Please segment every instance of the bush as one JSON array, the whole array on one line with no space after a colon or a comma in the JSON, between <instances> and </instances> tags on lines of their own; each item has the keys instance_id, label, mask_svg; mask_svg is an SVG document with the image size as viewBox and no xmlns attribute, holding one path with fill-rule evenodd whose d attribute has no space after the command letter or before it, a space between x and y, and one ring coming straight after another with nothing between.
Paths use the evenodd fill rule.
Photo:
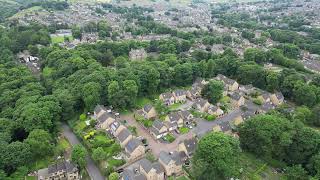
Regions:
<instances>
[{"instance_id":1,"label":"bush","mask_svg":"<svg viewBox=\"0 0 320 180\"><path fill-rule=\"evenodd\" d=\"M179 127L179 130L181 134L185 134L189 132L189 128L185 127L181 127L180 129Z\"/></svg>"},{"instance_id":2,"label":"bush","mask_svg":"<svg viewBox=\"0 0 320 180\"><path fill-rule=\"evenodd\" d=\"M175 137L173 135L169 134L165 136L165 138L168 142L172 143L175 139Z\"/></svg>"},{"instance_id":3,"label":"bush","mask_svg":"<svg viewBox=\"0 0 320 180\"><path fill-rule=\"evenodd\" d=\"M86 114L81 114L79 118L81 122L82 121L85 121L87 118Z\"/></svg>"},{"instance_id":4,"label":"bush","mask_svg":"<svg viewBox=\"0 0 320 180\"><path fill-rule=\"evenodd\" d=\"M253 98L253 103L257 105L262 105L262 103L263 103L261 99L255 98L254 100Z\"/></svg>"},{"instance_id":5,"label":"bush","mask_svg":"<svg viewBox=\"0 0 320 180\"><path fill-rule=\"evenodd\" d=\"M214 121L216 118L216 116L214 115L207 115L206 118L207 121Z\"/></svg>"}]
</instances>

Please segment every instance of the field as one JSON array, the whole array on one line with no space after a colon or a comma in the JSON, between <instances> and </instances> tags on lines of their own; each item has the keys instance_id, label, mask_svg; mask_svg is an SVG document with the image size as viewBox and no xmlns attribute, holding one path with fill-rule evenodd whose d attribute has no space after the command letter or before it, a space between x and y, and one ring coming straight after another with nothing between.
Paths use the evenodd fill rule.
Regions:
<instances>
[{"instance_id":1,"label":"field","mask_svg":"<svg viewBox=\"0 0 320 180\"><path fill-rule=\"evenodd\" d=\"M40 6L35 6L31 7L27 9L25 9L15 14L11 17L9 18L12 19L20 18L26 15L27 14L28 14L40 11L41 10L42 10L44 9Z\"/></svg>"},{"instance_id":2,"label":"field","mask_svg":"<svg viewBox=\"0 0 320 180\"><path fill-rule=\"evenodd\" d=\"M52 35L51 40L53 44L57 43L61 43L64 42L65 39L64 38L66 37L62 36L53 36ZM71 40L73 40L73 37L71 36L65 36L67 37Z\"/></svg>"}]
</instances>

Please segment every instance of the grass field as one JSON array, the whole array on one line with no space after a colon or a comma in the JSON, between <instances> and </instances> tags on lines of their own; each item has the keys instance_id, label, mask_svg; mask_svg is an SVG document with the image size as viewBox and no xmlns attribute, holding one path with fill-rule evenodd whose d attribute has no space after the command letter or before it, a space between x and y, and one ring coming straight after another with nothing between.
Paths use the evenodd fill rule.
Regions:
<instances>
[{"instance_id":1,"label":"grass field","mask_svg":"<svg viewBox=\"0 0 320 180\"><path fill-rule=\"evenodd\" d=\"M54 45L56 43L60 43L64 42L65 38L64 36L53 36L51 37L51 41ZM73 37L71 36L65 36L67 37L71 40L73 40Z\"/></svg>"},{"instance_id":2,"label":"grass field","mask_svg":"<svg viewBox=\"0 0 320 180\"><path fill-rule=\"evenodd\" d=\"M26 15L27 14L39 11L43 9L41 6L33 6L35 7L30 7L32 8L25 9L17 13L11 17L9 18L11 19L20 18Z\"/></svg>"}]
</instances>

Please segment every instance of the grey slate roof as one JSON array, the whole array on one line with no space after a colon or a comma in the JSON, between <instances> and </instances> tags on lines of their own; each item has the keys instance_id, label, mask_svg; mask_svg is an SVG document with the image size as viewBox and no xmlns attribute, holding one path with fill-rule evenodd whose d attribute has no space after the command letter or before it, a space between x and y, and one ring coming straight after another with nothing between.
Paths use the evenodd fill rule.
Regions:
<instances>
[{"instance_id":1,"label":"grey slate roof","mask_svg":"<svg viewBox=\"0 0 320 180\"><path fill-rule=\"evenodd\" d=\"M159 120L155 120L153 123L153 127L158 130L159 130L165 125Z\"/></svg>"},{"instance_id":2,"label":"grey slate roof","mask_svg":"<svg viewBox=\"0 0 320 180\"><path fill-rule=\"evenodd\" d=\"M143 109L144 109L144 111L148 113L149 111L150 113L150 110L154 107L152 105L148 104L149 105L145 105Z\"/></svg>"},{"instance_id":3,"label":"grey slate roof","mask_svg":"<svg viewBox=\"0 0 320 180\"><path fill-rule=\"evenodd\" d=\"M62 161L64 162L59 162L55 164L49 166L48 169L48 173L50 174L55 173L59 171L63 171L68 173L70 172L74 172L78 171L77 167L73 164L67 161Z\"/></svg>"},{"instance_id":4,"label":"grey slate roof","mask_svg":"<svg viewBox=\"0 0 320 180\"><path fill-rule=\"evenodd\" d=\"M101 105L97 105L94 110L95 113L97 114L103 110L104 111L106 111L106 108L105 107Z\"/></svg>"},{"instance_id":5,"label":"grey slate roof","mask_svg":"<svg viewBox=\"0 0 320 180\"><path fill-rule=\"evenodd\" d=\"M147 179L143 174L139 173L135 173L131 170L129 169L125 169L121 175L122 176L124 180L147 180Z\"/></svg>"},{"instance_id":6,"label":"grey slate roof","mask_svg":"<svg viewBox=\"0 0 320 180\"><path fill-rule=\"evenodd\" d=\"M124 129L119 133L117 137L118 139L121 143L125 141L131 134L129 130L125 128L126 129Z\"/></svg>"},{"instance_id":7,"label":"grey slate roof","mask_svg":"<svg viewBox=\"0 0 320 180\"><path fill-rule=\"evenodd\" d=\"M180 114L179 116L178 112L173 112L168 115L170 122L173 122L171 123L176 122L180 119Z\"/></svg>"},{"instance_id":8,"label":"grey slate roof","mask_svg":"<svg viewBox=\"0 0 320 180\"><path fill-rule=\"evenodd\" d=\"M238 99L239 101L242 96L237 92L236 92L234 93L233 93L229 95L231 99L236 100L238 101Z\"/></svg>"},{"instance_id":9,"label":"grey slate roof","mask_svg":"<svg viewBox=\"0 0 320 180\"><path fill-rule=\"evenodd\" d=\"M164 99L169 99L173 97L173 94L170 92L166 92L168 93L163 93L161 94Z\"/></svg>"},{"instance_id":10,"label":"grey slate roof","mask_svg":"<svg viewBox=\"0 0 320 180\"><path fill-rule=\"evenodd\" d=\"M183 163L179 152L175 151L171 153L166 153L168 152L161 151L159 155L159 160L160 160L164 163L168 165L171 161L175 161L173 162L177 165L182 165L182 163Z\"/></svg>"},{"instance_id":11,"label":"grey slate roof","mask_svg":"<svg viewBox=\"0 0 320 180\"><path fill-rule=\"evenodd\" d=\"M195 151L197 144L197 140L194 138L190 138L192 139L187 139L183 141L184 144L187 150L188 154L189 155L193 154Z\"/></svg>"},{"instance_id":12,"label":"grey slate roof","mask_svg":"<svg viewBox=\"0 0 320 180\"><path fill-rule=\"evenodd\" d=\"M98 122L101 123L105 122L109 117L115 119L115 116L113 114L106 112L105 112L98 118Z\"/></svg>"},{"instance_id":13,"label":"grey slate roof","mask_svg":"<svg viewBox=\"0 0 320 180\"><path fill-rule=\"evenodd\" d=\"M176 96L181 96L186 95L186 91L184 90L178 90L174 91L174 92Z\"/></svg>"},{"instance_id":14,"label":"grey slate roof","mask_svg":"<svg viewBox=\"0 0 320 180\"><path fill-rule=\"evenodd\" d=\"M197 109L197 106L204 107L204 106L208 101L204 99L200 98L198 99L196 99L194 105Z\"/></svg>"},{"instance_id":15,"label":"grey slate roof","mask_svg":"<svg viewBox=\"0 0 320 180\"><path fill-rule=\"evenodd\" d=\"M230 123L227 121L226 122L222 122L219 124L222 131L223 132L230 131L231 129Z\"/></svg>"},{"instance_id":16,"label":"grey slate roof","mask_svg":"<svg viewBox=\"0 0 320 180\"><path fill-rule=\"evenodd\" d=\"M141 145L142 147L142 144L138 139L134 138L135 139L131 139L127 144L125 147L126 150L130 153L132 153L135 149Z\"/></svg>"},{"instance_id":17,"label":"grey slate roof","mask_svg":"<svg viewBox=\"0 0 320 180\"><path fill-rule=\"evenodd\" d=\"M183 110L185 111L180 111L180 113L183 119L188 119L190 115L192 115L189 111Z\"/></svg>"},{"instance_id":18,"label":"grey slate roof","mask_svg":"<svg viewBox=\"0 0 320 180\"><path fill-rule=\"evenodd\" d=\"M222 81L226 84L231 85L235 83L236 81L225 76L220 74L218 74L217 77L217 79Z\"/></svg>"}]
</instances>

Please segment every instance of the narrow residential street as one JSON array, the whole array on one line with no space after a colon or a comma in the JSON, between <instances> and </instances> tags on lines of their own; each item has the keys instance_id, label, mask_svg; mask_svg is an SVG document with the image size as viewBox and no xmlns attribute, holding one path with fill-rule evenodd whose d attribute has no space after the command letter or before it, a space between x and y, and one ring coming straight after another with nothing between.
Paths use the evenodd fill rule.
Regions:
<instances>
[{"instance_id":1,"label":"narrow residential street","mask_svg":"<svg viewBox=\"0 0 320 180\"><path fill-rule=\"evenodd\" d=\"M211 131L214 126L222 122L230 122L234 119L241 114L241 110L237 109L218 119L214 121L207 121L202 119L196 120L197 122L197 126L191 130L186 134L180 134L175 140L175 141L169 144L167 143L163 143L156 140L154 138L143 126L134 119L133 114L121 115L119 119L126 120L129 126L134 126L137 128L137 132L138 136L141 136L148 140L147 141L152 152L156 157L158 157L161 151L170 152L176 150L178 146L179 142L183 141L183 140L192 138L195 134L196 136L200 137Z\"/></svg>"},{"instance_id":2,"label":"narrow residential street","mask_svg":"<svg viewBox=\"0 0 320 180\"><path fill-rule=\"evenodd\" d=\"M92 180L104 180L106 179L101 173L99 169L94 163L90 156L87 156L86 159L86 169L89 175ZM67 124L63 124L62 127L63 131L63 135L68 139L69 143L73 146L81 143L71 129Z\"/></svg>"}]
</instances>

